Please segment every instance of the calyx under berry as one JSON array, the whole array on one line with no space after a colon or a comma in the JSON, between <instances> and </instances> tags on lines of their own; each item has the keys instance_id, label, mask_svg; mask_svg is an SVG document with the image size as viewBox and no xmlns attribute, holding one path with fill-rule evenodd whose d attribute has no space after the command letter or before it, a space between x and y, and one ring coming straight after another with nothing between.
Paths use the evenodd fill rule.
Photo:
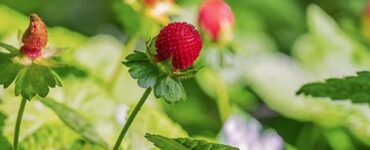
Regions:
<instances>
[{"instance_id":1,"label":"calyx under berry","mask_svg":"<svg viewBox=\"0 0 370 150\"><path fill-rule=\"evenodd\" d=\"M29 25L27 29L24 33L22 37L22 42L21 53L25 56L32 59L35 59L41 56L41 52L45 47L47 43L48 34L47 32L47 28L45 24L39 16L35 14L32 14L29 19L30 21Z\"/></svg>"}]
</instances>

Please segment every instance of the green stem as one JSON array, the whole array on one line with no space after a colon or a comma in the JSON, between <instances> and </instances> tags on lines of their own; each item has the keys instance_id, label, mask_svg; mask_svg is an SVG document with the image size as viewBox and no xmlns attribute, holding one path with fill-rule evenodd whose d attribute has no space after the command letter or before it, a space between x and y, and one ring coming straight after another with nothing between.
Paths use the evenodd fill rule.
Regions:
<instances>
[{"instance_id":1,"label":"green stem","mask_svg":"<svg viewBox=\"0 0 370 150\"><path fill-rule=\"evenodd\" d=\"M26 104L27 100L23 98L22 99L22 100L20 105L18 114L15 127L14 136L13 145L13 149L16 150L18 149L18 145L19 137L20 129L22 118Z\"/></svg>"},{"instance_id":2,"label":"green stem","mask_svg":"<svg viewBox=\"0 0 370 150\"><path fill-rule=\"evenodd\" d=\"M138 36L135 34L131 34L127 37L129 38L125 41L124 48L121 52L119 59L122 60L134 49L138 40L139 36ZM108 89L110 91L114 88L122 70L122 65L120 60L119 62L116 66L113 73L112 78L110 80L108 85L106 86L109 86Z\"/></svg>"},{"instance_id":3,"label":"green stem","mask_svg":"<svg viewBox=\"0 0 370 150\"><path fill-rule=\"evenodd\" d=\"M116 142L113 150L118 150L121 144L123 139L129 128L136 116L139 111L145 102L149 95L152 89L153 88L147 88L143 95L142 96L140 100L135 107L133 111L130 115L125 124Z\"/></svg>"}]
</instances>

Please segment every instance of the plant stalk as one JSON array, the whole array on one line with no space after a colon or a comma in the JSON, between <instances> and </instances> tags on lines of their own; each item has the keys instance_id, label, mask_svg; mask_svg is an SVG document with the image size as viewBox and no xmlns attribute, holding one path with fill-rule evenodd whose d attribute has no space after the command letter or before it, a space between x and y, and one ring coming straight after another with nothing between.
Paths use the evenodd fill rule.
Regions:
<instances>
[{"instance_id":1,"label":"plant stalk","mask_svg":"<svg viewBox=\"0 0 370 150\"><path fill-rule=\"evenodd\" d=\"M123 140L123 139L129 128L133 122L139 111L145 102L152 90L152 88L147 88L143 95L142 96L140 100L136 105L134 109L127 120L117 140L113 149L114 150L118 150Z\"/></svg>"},{"instance_id":2,"label":"plant stalk","mask_svg":"<svg viewBox=\"0 0 370 150\"><path fill-rule=\"evenodd\" d=\"M13 148L14 150L18 150L18 148L19 136L21 123L24 111L27 101L26 99L22 98L22 101L21 101L19 109L17 118L15 128L14 135L13 144Z\"/></svg>"}]
</instances>

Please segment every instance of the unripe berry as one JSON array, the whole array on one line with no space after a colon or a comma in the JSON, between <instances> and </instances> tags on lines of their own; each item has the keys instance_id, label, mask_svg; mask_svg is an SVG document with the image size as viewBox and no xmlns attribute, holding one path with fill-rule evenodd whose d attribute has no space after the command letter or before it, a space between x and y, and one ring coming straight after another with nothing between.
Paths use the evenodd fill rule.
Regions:
<instances>
[{"instance_id":1,"label":"unripe berry","mask_svg":"<svg viewBox=\"0 0 370 150\"><path fill-rule=\"evenodd\" d=\"M30 23L27 29L24 33L22 37L22 41L23 45L21 49L22 54L32 59L35 59L41 56L41 50L46 47L48 34L47 32L47 28L45 24L39 16L33 13L30 17Z\"/></svg>"},{"instance_id":2,"label":"unripe berry","mask_svg":"<svg viewBox=\"0 0 370 150\"><path fill-rule=\"evenodd\" d=\"M208 35L213 42L219 41L222 38L229 40L230 39L232 35L232 30L231 32L232 27L234 24L234 16L230 7L222 0L204 0L199 9L198 20L199 25L204 32ZM225 37L220 37L222 36L227 36Z\"/></svg>"},{"instance_id":3,"label":"unripe berry","mask_svg":"<svg viewBox=\"0 0 370 150\"><path fill-rule=\"evenodd\" d=\"M174 70L186 69L191 66L198 57L202 48L202 40L200 35L193 25L183 22L176 22L168 25L163 28L160 32L157 38L155 45L157 51L156 60L159 61L164 61L168 59L171 59Z\"/></svg>"}]
</instances>

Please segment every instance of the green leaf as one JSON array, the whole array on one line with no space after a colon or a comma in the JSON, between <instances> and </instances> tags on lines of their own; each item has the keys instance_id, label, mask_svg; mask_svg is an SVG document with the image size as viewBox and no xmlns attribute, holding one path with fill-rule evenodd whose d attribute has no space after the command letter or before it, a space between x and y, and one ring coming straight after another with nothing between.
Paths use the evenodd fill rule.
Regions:
<instances>
[{"instance_id":1,"label":"green leaf","mask_svg":"<svg viewBox=\"0 0 370 150\"><path fill-rule=\"evenodd\" d=\"M307 84L300 88L297 94L302 94L309 95L317 97L329 97L334 100L344 100L349 99L353 101L355 103L370 103L370 72L366 71L364 72L359 72L358 71L357 76L349 76L342 79L338 79L334 78L325 80L325 82L319 82L311 83Z\"/></svg>"},{"instance_id":2,"label":"green leaf","mask_svg":"<svg viewBox=\"0 0 370 150\"><path fill-rule=\"evenodd\" d=\"M17 64L14 64L11 59L13 57L9 54L0 53L0 78L0 84L4 86L4 88L6 88L13 83L14 79L15 80L18 73L21 68L21 66Z\"/></svg>"},{"instance_id":3,"label":"green leaf","mask_svg":"<svg viewBox=\"0 0 370 150\"><path fill-rule=\"evenodd\" d=\"M80 115L79 113L63 104L58 102L55 100L51 98L45 98L45 99L41 101L41 102L54 111L61 120L73 130L91 143L96 144L104 148L108 148L108 144L102 139L96 131L93 125Z\"/></svg>"},{"instance_id":4,"label":"green leaf","mask_svg":"<svg viewBox=\"0 0 370 150\"><path fill-rule=\"evenodd\" d=\"M161 77L155 85L154 88L154 93L157 98L163 97L165 101L171 104L177 103L177 102L181 101L185 101L187 98L185 90L180 80L179 79L175 79L171 77L167 76L163 76L165 77Z\"/></svg>"},{"instance_id":5,"label":"green leaf","mask_svg":"<svg viewBox=\"0 0 370 150\"><path fill-rule=\"evenodd\" d=\"M155 144L154 145L163 150L238 150L238 148L233 147L226 145L219 144L209 143L203 140L197 140L186 138L181 138L173 139L165 137L158 135L148 134L148 132L145 136L148 140Z\"/></svg>"},{"instance_id":6,"label":"green leaf","mask_svg":"<svg viewBox=\"0 0 370 150\"><path fill-rule=\"evenodd\" d=\"M19 55L20 53L19 49L16 48L12 46L5 43L0 42L0 47L2 47L9 51L11 55Z\"/></svg>"},{"instance_id":7,"label":"green leaf","mask_svg":"<svg viewBox=\"0 0 370 150\"><path fill-rule=\"evenodd\" d=\"M28 66L21 69L15 82L15 92L16 96L20 95L26 99L29 100L33 98L36 94L42 97L46 97L48 95L49 91L49 87L62 86L58 76L57 75L53 70L47 67L39 65L33 64L30 66Z\"/></svg>"},{"instance_id":8,"label":"green leaf","mask_svg":"<svg viewBox=\"0 0 370 150\"><path fill-rule=\"evenodd\" d=\"M126 59L127 61L123 63L123 64L129 68L129 72L133 79L138 79L138 85L143 88L148 88L154 86L160 74L160 71L159 71L157 66L150 61L145 53L137 51L133 52L135 53L129 55Z\"/></svg>"}]
</instances>

